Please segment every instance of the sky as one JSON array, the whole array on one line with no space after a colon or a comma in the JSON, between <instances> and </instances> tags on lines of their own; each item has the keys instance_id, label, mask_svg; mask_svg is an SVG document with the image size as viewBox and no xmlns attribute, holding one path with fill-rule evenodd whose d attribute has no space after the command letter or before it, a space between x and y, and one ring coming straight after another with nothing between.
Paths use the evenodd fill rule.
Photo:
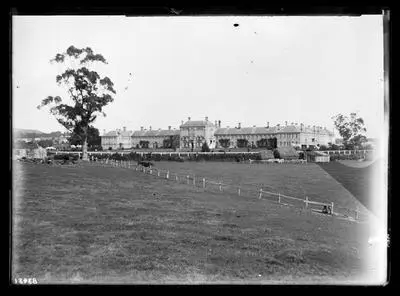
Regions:
<instances>
[{"instance_id":1,"label":"sky","mask_svg":"<svg viewBox=\"0 0 400 296\"><path fill-rule=\"evenodd\" d=\"M99 69L113 81L117 92L114 102L104 108L107 117L99 117L93 125L102 132L126 126L128 130L137 130L141 127L157 129L176 128L190 116L193 120L203 120L207 116L211 121L220 120L223 127L246 126L262 126L295 122L307 125L318 125L333 129L332 116L341 113L347 115L355 111L364 119L368 137L380 137L384 125L383 56L383 24L381 15L356 17L339 16L309 17L288 16L152 17L98 16L14 16L12 21L12 77L13 127L39 130L45 132L65 130L46 109L36 109L42 99L50 95L61 95L64 99L65 93L56 84L55 78L62 68L49 62L58 53L64 52L70 45L80 48L89 47L106 58L109 64Z\"/></svg>"}]
</instances>

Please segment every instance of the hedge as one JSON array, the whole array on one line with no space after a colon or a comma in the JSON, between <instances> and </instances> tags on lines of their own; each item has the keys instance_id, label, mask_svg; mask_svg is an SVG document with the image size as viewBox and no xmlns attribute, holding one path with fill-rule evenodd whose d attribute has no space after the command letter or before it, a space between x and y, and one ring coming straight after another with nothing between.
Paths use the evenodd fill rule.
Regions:
<instances>
[{"instance_id":1,"label":"hedge","mask_svg":"<svg viewBox=\"0 0 400 296\"><path fill-rule=\"evenodd\" d=\"M183 156L179 156L176 154L168 155L170 154L163 154L143 153L142 157L140 153L132 152L128 154L121 154L117 153L111 154L104 154L92 155L98 159L109 159L121 161L137 161L141 160L158 161L228 161L232 162L233 161L237 162L249 160L249 159L256 160L261 160L261 154L246 154L242 153L228 154L191 154Z\"/></svg>"}]
</instances>

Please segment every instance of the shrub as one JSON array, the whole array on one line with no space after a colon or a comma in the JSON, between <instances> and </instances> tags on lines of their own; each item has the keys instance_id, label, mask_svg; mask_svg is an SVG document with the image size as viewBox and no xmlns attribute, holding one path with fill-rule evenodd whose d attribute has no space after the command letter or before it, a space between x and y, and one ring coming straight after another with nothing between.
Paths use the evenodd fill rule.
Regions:
<instances>
[{"instance_id":1,"label":"shrub","mask_svg":"<svg viewBox=\"0 0 400 296\"><path fill-rule=\"evenodd\" d=\"M275 159L280 159L281 157L279 152L276 148L275 150L274 148L273 153Z\"/></svg>"},{"instance_id":2,"label":"shrub","mask_svg":"<svg viewBox=\"0 0 400 296\"><path fill-rule=\"evenodd\" d=\"M210 149L207 143L208 142L204 142L202 146L202 147L201 151L204 152L210 152Z\"/></svg>"}]
</instances>

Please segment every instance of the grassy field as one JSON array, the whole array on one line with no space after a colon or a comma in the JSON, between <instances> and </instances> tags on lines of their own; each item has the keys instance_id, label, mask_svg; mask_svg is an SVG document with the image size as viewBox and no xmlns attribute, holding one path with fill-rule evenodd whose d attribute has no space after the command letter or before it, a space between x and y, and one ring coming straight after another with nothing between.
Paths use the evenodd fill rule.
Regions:
<instances>
[{"instance_id":1,"label":"grassy field","mask_svg":"<svg viewBox=\"0 0 400 296\"><path fill-rule=\"evenodd\" d=\"M39 283L208 283L334 283L338 281L353 283L364 280L370 254L366 247L369 233L367 225L338 219L330 216L314 214L305 210L281 205L255 198L246 198L224 192L212 192L123 168L99 167L88 164L73 166L52 166L24 163L17 163L14 168L13 225L13 277L35 277ZM196 165L196 173L204 172L234 182L252 182L274 185L294 193L299 193L294 177L303 178L303 188L310 196L314 191L319 198L332 200L332 193L338 192L336 199L343 198L343 205L354 202L347 191L317 166L291 167L289 171L281 168L274 173L256 166L244 169L242 175L236 170L241 164L210 163ZM185 163L156 163L158 167L168 165L171 170L189 170L190 166ZM310 179L312 175L318 177L322 185Z\"/></svg>"},{"instance_id":2,"label":"grassy field","mask_svg":"<svg viewBox=\"0 0 400 296\"><path fill-rule=\"evenodd\" d=\"M301 165L288 163L278 164L258 164L222 162L201 162L197 163L189 162L154 162L155 167L180 173L192 175L226 183L240 185L244 188L253 188L256 190L261 187L267 191L279 193L303 199L307 196L311 200L325 202L334 202L335 206L344 208L355 209L358 205L364 213L367 211L361 203L344 187L328 173L318 165L314 163L302 164ZM253 193L256 197L258 193Z\"/></svg>"}]
</instances>

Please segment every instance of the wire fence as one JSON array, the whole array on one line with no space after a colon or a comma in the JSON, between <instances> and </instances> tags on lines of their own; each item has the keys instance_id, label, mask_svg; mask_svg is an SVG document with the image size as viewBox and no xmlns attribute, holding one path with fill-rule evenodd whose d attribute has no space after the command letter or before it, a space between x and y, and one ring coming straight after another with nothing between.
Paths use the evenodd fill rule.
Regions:
<instances>
[{"instance_id":1,"label":"wire fence","mask_svg":"<svg viewBox=\"0 0 400 296\"><path fill-rule=\"evenodd\" d=\"M306 196L304 199L290 196L277 192L268 191L262 188L251 185L236 185L210 179L203 176L199 176L187 174L181 174L167 170L160 169L150 166L148 167L138 164L134 161L130 161L107 159L102 159L92 163L102 166L109 166L130 169L132 169L140 173L154 176L182 184L185 184L192 187L201 188L206 191L229 193L244 197L253 197L260 199L265 199L280 204L288 206L301 207L312 211L349 219L356 221L364 221L368 218L368 214L361 212L359 208L353 209L337 206L332 202L324 202L311 200Z\"/></svg>"}]
</instances>

